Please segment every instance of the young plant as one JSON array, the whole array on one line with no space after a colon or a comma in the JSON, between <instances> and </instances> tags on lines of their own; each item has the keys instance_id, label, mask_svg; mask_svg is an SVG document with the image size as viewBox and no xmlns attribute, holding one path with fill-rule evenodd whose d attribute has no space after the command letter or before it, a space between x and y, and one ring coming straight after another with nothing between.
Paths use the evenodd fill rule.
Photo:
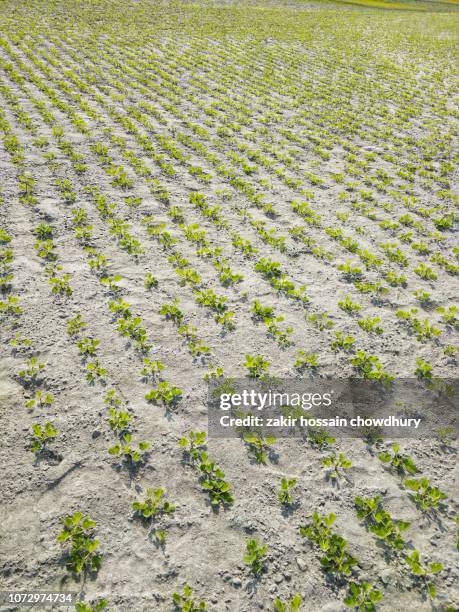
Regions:
<instances>
[{"instance_id":1,"label":"young plant","mask_svg":"<svg viewBox=\"0 0 459 612\"><path fill-rule=\"evenodd\" d=\"M48 280L51 286L51 293L56 294L67 296L72 295L73 291L69 281L71 277L69 273L65 273L60 276L56 275L50 277Z\"/></svg>"},{"instance_id":2,"label":"young plant","mask_svg":"<svg viewBox=\"0 0 459 612\"><path fill-rule=\"evenodd\" d=\"M147 488L145 492L146 494L143 500L136 499L132 505L134 510L140 515L146 518L155 517L161 514L168 514L174 512L175 508L174 504L164 499L163 499L165 492L163 488Z\"/></svg>"},{"instance_id":3,"label":"young plant","mask_svg":"<svg viewBox=\"0 0 459 612\"><path fill-rule=\"evenodd\" d=\"M415 375L418 379L423 380L431 381L433 373L432 372L432 365L418 357L417 356L416 361L417 366L415 370Z\"/></svg>"},{"instance_id":4,"label":"young plant","mask_svg":"<svg viewBox=\"0 0 459 612\"><path fill-rule=\"evenodd\" d=\"M85 602L76 602L75 607L75 612L102 612L108 605L108 599L100 599L93 604L89 604Z\"/></svg>"},{"instance_id":5,"label":"young plant","mask_svg":"<svg viewBox=\"0 0 459 612\"><path fill-rule=\"evenodd\" d=\"M59 432L52 423L48 421L43 426L38 423L32 424L33 436L31 444L31 448L32 452L39 454L44 453L47 449L47 444L51 441L57 436Z\"/></svg>"},{"instance_id":6,"label":"young plant","mask_svg":"<svg viewBox=\"0 0 459 612\"><path fill-rule=\"evenodd\" d=\"M178 307L179 301L176 297L172 302L168 303L164 303L161 307L159 313L166 316L166 318L171 320L177 324L181 324L184 318L184 314L182 310Z\"/></svg>"},{"instance_id":7,"label":"young plant","mask_svg":"<svg viewBox=\"0 0 459 612\"><path fill-rule=\"evenodd\" d=\"M183 588L182 594L177 593L179 592L174 592L172 598L175 609L181 612L199 612L202 610L207 610L207 604L202 600L196 603L192 598L192 588L186 583Z\"/></svg>"},{"instance_id":8,"label":"young plant","mask_svg":"<svg viewBox=\"0 0 459 612\"><path fill-rule=\"evenodd\" d=\"M375 333L379 335L383 333L383 328L379 324L382 319L378 316L374 317L370 317L364 318L358 320L358 324L362 329L368 333Z\"/></svg>"},{"instance_id":9,"label":"young plant","mask_svg":"<svg viewBox=\"0 0 459 612\"><path fill-rule=\"evenodd\" d=\"M123 410L119 410L113 406L108 407L109 418L108 416L108 422L112 431L118 432L122 432L126 430L132 417L128 412Z\"/></svg>"},{"instance_id":10,"label":"young plant","mask_svg":"<svg viewBox=\"0 0 459 612\"><path fill-rule=\"evenodd\" d=\"M341 331L335 331L335 339L331 343L331 348L334 350L339 350L350 351L353 347L356 341L355 337L350 335L346 335Z\"/></svg>"},{"instance_id":11,"label":"young plant","mask_svg":"<svg viewBox=\"0 0 459 612\"><path fill-rule=\"evenodd\" d=\"M183 393L182 389L179 388L164 380L163 381L159 381L156 388L151 389L145 396L146 401L153 401L158 403L162 403L167 406L171 406L175 404L179 399Z\"/></svg>"},{"instance_id":12,"label":"young plant","mask_svg":"<svg viewBox=\"0 0 459 612\"><path fill-rule=\"evenodd\" d=\"M338 301L338 304L340 308L349 314L353 314L361 310L361 304L352 301L352 299L347 295L346 294L345 298Z\"/></svg>"},{"instance_id":13,"label":"young plant","mask_svg":"<svg viewBox=\"0 0 459 612\"><path fill-rule=\"evenodd\" d=\"M216 465L214 461L210 459L206 451L201 451L199 457L199 469L202 473L201 484L202 488L209 493L211 505L215 508L221 505L229 505L233 503L234 499L230 490L232 486L225 479L225 473L220 467Z\"/></svg>"},{"instance_id":14,"label":"young plant","mask_svg":"<svg viewBox=\"0 0 459 612\"><path fill-rule=\"evenodd\" d=\"M243 557L243 561L250 567L250 570L254 576L259 576L265 567L265 560L268 548L268 546L261 544L255 539L251 537L246 543L246 553Z\"/></svg>"},{"instance_id":15,"label":"young plant","mask_svg":"<svg viewBox=\"0 0 459 612\"><path fill-rule=\"evenodd\" d=\"M32 356L27 360L27 364L23 369L19 370L18 375L22 381L24 385L33 385L37 383L37 379L40 372L45 368L45 363L39 362L37 356Z\"/></svg>"},{"instance_id":16,"label":"young plant","mask_svg":"<svg viewBox=\"0 0 459 612\"><path fill-rule=\"evenodd\" d=\"M302 602L303 601L301 595L297 593L288 600L290 601L284 602L278 597L273 601L273 606L274 612L299 612Z\"/></svg>"},{"instance_id":17,"label":"young plant","mask_svg":"<svg viewBox=\"0 0 459 612\"><path fill-rule=\"evenodd\" d=\"M326 430L320 429L308 429L307 437L312 446L316 447L321 450L327 447L335 442L335 438L329 434Z\"/></svg>"},{"instance_id":18,"label":"young plant","mask_svg":"<svg viewBox=\"0 0 459 612\"><path fill-rule=\"evenodd\" d=\"M145 288L149 290L158 286L158 281L156 277L150 272L147 272L145 276L144 283Z\"/></svg>"},{"instance_id":19,"label":"young plant","mask_svg":"<svg viewBox=\"0 0 459 612\"><path fill-rule=\"evenodd\" d=\"M94 359L96 360L91 361L86 364L86 378L90 384L94 384L96 380L100 380L104 378L106 374L106 368L102 367L98 359Z\"/></svg>"},{"instance_id":20,"label":"young plant","mask_svg":"<svg viewBox=\"0 0 459 612\"><path fill-rule=\"evenodd\" d=\"M388 450L379 453L378 456L382 462L389 465L395 471L402 475L406 473L414 474L419 471L411 457L400 453L400 445L394 442L391 446L393 453Z\"/></svg>"},{"instance_id":21,"label":"young plant","mask_svg":"<svg viewBox=\"0 0 459 612\"><path fill-rule=\"evenodd\" d=\"M121 435L120 441L108 449L109 454L117 456L121 455L128 461L134 465L140 462L144 459L146 452L151 446L149 442L145 441L140 441L137 448L131 445L132 439L132 435L130 432L126 432Z\"/></svg>"},{"instance_id":22,"label":"young plant","mask_svg":"<svg viewBox=\"0 0 459 612\"><path fill-rule=\"evenodd\" d=\"M44 391L40 389L37 389L34 396L25 402L25 407L29 409L36 407L47 407L51 406L54 402L54 397L52 393Z\"/></svg>"},{"instance_id":23,"label":"young plant","mask_svg":"<svg viewBox=\"0 0 459 612\"><path fill-rule=\"evenodd\" d=\"M322 463L328 470L327 476L333 480L339 480L342 475L341 470L348 469L352 466L352 462L341 451L338 455L334 452L327 456L323 457L321 460Z\"/></svg>"},{"instance_id":24,"label":"young plant","mask_svg":"<svg viewBox=\"0 0 459 612\"><path fill-rule=\"evenodd\" d=\"M313 542L324 554L320 560L323 567L327 572L349 575L357 561L354 557L347 552L347 541L341 536L333 532L331 528L336 518L332 512L328 515L321 515L314 511L312 523L300 527L300 534Z\"/></svg>"},{"instance_id":25,"label":"young plant","mask_svg":"<svg viewBox=\"0 0 459 612\"><path fill-rule=\"evenodd\" d=\"M379 380L385 383L389 383L393 380L394 376L384 371L381 363L378 357L374 355L368 355L364 350L357 350L355 356L350 360L352 365L355 367L364 378L369 379Z\"/></svg>"},{"instance_id":26,"label":"young plant","mask_svg":"<svg viewBox=\"0 0 459 612\"><path fill-rule=\"evenodd\" d=\"M254 432L246 432L243 436L244 441L248 446L250 451L254 456L258 463L266 464L270 451L270 446L276 442L276 436L267 434L265 437L262 433Z\"/></svg>"},{"instance_id":27,"label":"young plant","mask_svg":"<svg viewBox=\"0 0 459 612\"><path fill-rule=\"evenodd\" d=\"M358 517L364 520L366 525L370 531L380 538L390 547L399 550L405 548L406 544L401 534L410 526L410 522L399 520L394 520L387 511L383 508L381 497L378 495L372 498L355 497L355 503Z\"/></svg>"},{"instance_id":28,"label":"young plant","mask_svg":"<svg viewBox=\"0 0 459 612\"><path fill-rule=\"evenodd\" d=\"M83 329L86 327L86 323L82 319L80 312L72 318L68 320L67 329L68 334L72 337L76 335Z\"/></svg>"},{"instance_id":29,"label":"young plant","mask_svg":"<svg viewBox=\"0 0 459 612\"><path fill-rule=\"evenodd\" d=\"M206 441L206 433L202 431L198 431L190 430L187 435L180 438L179 442L180 446L184 449L184 451L191 460L195 461L199 460L203 451L205 447Z\"/></svg>"},{"instance_id":30,"label":"young plant","mask_svg":"<svg viewBox=\"0 0 459 612\"><path fill-rule=\"evenodd\" d=\"M418 479L405 479L403 483L406 488L413 492L410 496L418 507L423 511L426 512L433 510L439 507L443 499L447 499L447 495L437 487L432 485L427 477L423 477Z\"/></svg>"},{"instance_id":31,"label":"young plant","mask_svg":"<svg viewBox=\"0 0 459 612\"><path fill-rule=\"evenodd\" d=\"M382 594L380 590L375 587L370 583L366 581L359 582L351 581L348 588L348 593L344 601L345 605L357 609L361 612L375 612L377 603L382 600Z\"/></svg>"},{"instance_id":32,"label":"young plant","mask_svg":"<svg viewBox=\"0 0 459 612\"><path fill-rule=\"evenodd\" d=\"M63 528L57 537L58 541L70 543L70 550L67 554L67 568L77 574L85 573L92 570L96 572L99 568L102 560L102 555L96 551L99 547L99 540L94 537L94 529L96 522L89 517L80 512L76 512L72 515L69 515L61 519Z\"/></svg>"},{"instance_id":33,"label":"young plant","mask_svg":"<svg viewBox=\"0 0 459 612\"><path fill-rule=\"evenodd\" d=\"M261 378L265 376L270 365L270 361L266 359L260 354L254 355L246 354L245 357L246 357L245 361L243 365L247 368L249 372L249 376L252 378Z\"/></svg>"},{"instance_id":34,"label":"young plant","mask_svg":"<svg viewBox=\"0 0 459 612\"><path fill-rule=\"evenodd\" d=\"M443 569L443 564L439 562L432 562L427 564L422 562L419 551L415 549L410 555L405 555L404 559L415 576L420 578L431 598L435 597L437 592L436 587L433 581L433 577Z\"/></svg>"},{"instance_id":35,"label":"young plant","mask_svg":"<svg viewBox=\"0 0 459 612\"><path fill-rule=\"evenodd\" d=\"M332 328L334 324L333 320L329 317L327 312L323 312L321 313L313 313L307 316L307 320L308 320L321 331Z\"/></svg>"},{"instance_id":36,"label":"young plant","mask_svg":"<svg viewBox=\"0 0 459 612\"><path fill-rule=\"evenodd\" d=\"M147 378L151 377L155 378L158 373L162 371L165 367L163 363L160 359L155 360L147 357L143 359L144 366L141 371L141 375L143 378Z\"/></svg>"},{"instance_id":37,"label":"young plant","mask_svg":"<svg viewBox=\"0 0 459 612\"><path fill-rule=\"evenodd\" d=\"M307 354L303 349L299 349L297 353L297 357L294 363L294 367L301 371L308 367L309 368L314 369L319 366L317 353L311 353Z\"/></svg>"},{"instance_id":38,"label":"young plant","mask_svg":"<svg viewBox=\"0 0 459 612\"><path fill-rule=\"evenodd\" d=\"M80 354L84 357L89 356L96 356L97 348L100 344L100 340L87 337L85 337L78 341L77 342L77 346L80 350Z\"/></svg>"},{"instance_id":39,"label":"young plant","mask_svg":"<svg viewBox=\"0 0 459 612\"><path fill-rule=\"evenodd\" d=\"M278 501L282 504L287 505L287 506L293 503L294 499L292 494L292 490L295 486L297 482L297 478L290 478L282 477L281 481L281 485L277 495Z\"/></svg>"}]
</instances>

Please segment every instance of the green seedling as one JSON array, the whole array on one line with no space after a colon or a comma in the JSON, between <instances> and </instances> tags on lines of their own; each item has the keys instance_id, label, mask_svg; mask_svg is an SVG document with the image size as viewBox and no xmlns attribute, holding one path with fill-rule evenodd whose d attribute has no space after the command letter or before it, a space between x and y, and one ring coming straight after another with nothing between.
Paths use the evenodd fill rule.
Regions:
<instances>
[{"instance_id":1,"label":"green seedling","mask_svg":"<svg viewBox=\"0 0 459 612\"><path fill-rule=\"evenodd\" d=\"M26 385L32 385L36 383L39 374L45 367L45 363L39 362L37 356L32 356L27 360L26 365L23 369L19 370L18 375L22 381Z\"/></svg>"},{"instance_id":2,"label":"green seedling","mask_svg":"<svg viewBox=\"0 0 459 612\"><path fill-rule=\"evenodd\" d=\"M418 290L413 291L413 295L418 299L422 306L426 307L432 304L433 302L432 297L430 293L422 289L418 289Z\"/></svg>"},{"instance_id":3,"label":"green seedling","mask_svg":"<svg viewBox=\"0 0 459 612\"><path fill-rule=\"evenodd\" d=\"M35 228L34 232L39 239L42 240L46 240L52 238L53 234L53 227L50 225L46 223L39 223Z\"/></svg>"},{"instance_id":4,"label":"green seedling","mask_svg":"<svg viewBox=\"0 0 459 612\"><path fill-rule=\"evenodd\" d=\"M85 337L78 341L77 342L77 347L79 348L81 356L95 356L97 352L97 348L100 344L100 340L87 337Z\"/></svg>"},{"instance_id":5,"label":"green seedling","mask_svg":"<svg viewBox=\"0 0 459 612\"><path fill-rule=\"evenodd\" d=\"M69 281L71 277L69 273L64 273L60 276L51 276L48 280L51 286L51 293L56 294L68 296L72 295L73 291Z\"/></svg>"},{"instance_id":6,"label":"green seedling","mask_svg":"<svg viewBox=\"0 0 459 612\"><path fill-rule=\"evenodd\" d=\"M423 279L426 280L436 280L438 277L437 273L430 267L425 264L421 262L418 267L414 268L414 272Z\"/></svg>"},{"instance_id":7,"label":"green seedling","mask_svg":"<svg viewBox=\"0 0 459 612\"><path fill-rule=\"evenodd\" d=\"M340 470L348 469L352 466L352 462L341 452L337 454L333 452L328 456L322 458L321 461L324 466L328 469L328 476L333 480L338 480L341 478L342 474Z\"/></svg>"},{"instance_id":8,"label":"green seedling","mask_svg":"<svg viewBox=\"0 0 459 612\"><path fill-rule=\"evenodd\" d=\"M145 276L144 283L145 288L149 290L158 286L158 281L156 277L150 272L147 272Z\"/></svg>"},{"instance_id":9,"label":"green seedling","mask_svg":"<svg viewBox=\"0 0 459 612\"><path fill-rule=\"evenodd\" d=\"M156 544L161 547L164 547L167 537L167 531L164 529L156 529L152 531L153 535L154 535Z\"/></svg>"},{"instance_id":10,"label":"green seedling","mask_svg":"<svg viewBox=\"0 0 459 612\"><path fill-rule=\"evenodd\" d=\"M417 366L414 373L417 378L421 380L428 380L428 381L432 380L432 365L418 357L417 356L416 361Z\"/></svg>"},{"instance_id":11,"label":"green seedling","mask_svg":"<svg viewBox=\"0 0 459 612\"><path fill-rule=\"evenodd\" d=\"M313 313L307 316L307 320L308 320L316 327L321 331L332 328L334 324L333 320L329 316L327 312L320 313Z\"/></svg>"},{"instance_id":12,"label":"green seedling","mask_svg":"<svg viewBox=\"0 0 459 612\"><path fill-rule=\"evenodd\" d=\"M297 357L294 363L294 367L299 370L303 370L307 367L313 369L319 366L317 353L311 353L307 354L304 350L300 349L297 353Z\"/></svg>"},{"instance_id":13,"label":"green seedling","mask_svg":"<svg viewBox=\"0 0 459 612\"><path fill-rule=\"evenodd\" d=\"M419 471L411 457L400 453L400 445L394 442L391 446L393 452L388 451L384 451L378 454L379 459L384 463L389 465L393 470L402 475L406 473L413 474Z\"/></svg>"},{"instance_id":14,"label":"green seedling","mask_svg":"<svg viewBox=\"0 0 459 612\"><path fill-rule=\"evenodd\" d=\"M381 363L378 357L374 355L368 355L364 350L357 350L355 356L350 360L352 365L355 367L364 378L369 379L379 380L386 383L393 381L394 376L384 371Z\"/></svg>"},{"instance_id":15,"label":"green seedling","mask_svg":"<svg viewBox=\"0 0 459 612\"><path fill-rule=\"evenodd\" d=\"M227 309L227 296L219 296L211 289L206 289L204 290L198 290L195 292L196 300L198 303L203 305L213 310L218 314L223 314Z\"/></svg>"},{"instance_id":16,"label":"green seedling","mask_svg":"<svg viewBox=\"0 0 459 612\"><path fill-rule=\"evenodd\" d=\"M254 432L246 432L243 436L243 440L248 446L250 451L254 456L257 462L262 464L266 464L270 451L270 446L276 442L276 436L267 434L265 437L262 433Z\"/></svg>"},{"instance_id":17,"label":"green seedling","mask_svg":"<svg viewBox=\"0 0 459 612\"><path fill-rule=\"evenodd\" d=\"M178 307L179 301L176 297L172 302L168 303L164 303L161 307L159 313L166 316L166 318L171 320L177 324L181 324L184 318L184 314L182 310Z\"/></svg>"},{"instance_id":18,"label":"green seedling","mask_svg":"<svg viewBox=\"0 0 459 612\"><path fill-rule=\"evenodd\" d=\"M355 497L355 503L358 517L364 520L366 525L370 531L380 538L390 547L399 550L405 548L406 544L401 534L411 525L408 521L394 520L386 510L382 507L382 501L380 496L376 496L372 498Z\"/></svg>"},{"instance_id":19,"label":"green seedling","mask_svg":"<svg viewBox=\"0 0 459 612\"><path fill-rule=\"evenodd\" d=\"M9 339L9 344L16 349L22 348L23 347L27 348L31 346L32 345L32 341L29 337L22 336L20 332L16 332L16 333L13 338Z\"/></svg>"},{"instance_id":20,"label":"green seedling","mask_svg":"<svg viewBox=\"0 0 459 612\"><path fill-rule=\"evenodd\" d=\"M122 276L120 275L115 275L111 276L108 276L100 278L100 282L108 287L109 291L113 294L117 294L121 289L118 285L117 283L122 280Z\"/></svg>"},{"instance_id":21,"label":"green seedling","mask_svg":"<svg viewBox=\"0 0 459 612\"><path fill-rule=\"evenodd\" d=\"M108 451L110 455L118 456L122 456L133 464L137 464L144 459L146 451L151 447L150 443L146 441L140 441L137 448L131 445L132 439L132 433L126 432L121 435L120 442L117 443L109 448Z\"/></svg>"},{"instance_id":22,"label":"green seedling","mask_svg":"<svg viewBox=\"0 0 459 612\"><path fill-rule=\"evenodd\" d=\"M228 330L233 330L235 327L234 319L235 315L234 311L225 310L224 312L217 312L214 316L214 320L219 324L226 328Z\"/></svg>"},{"instance_id":23,"label":"green seedling","mask_svg":"<svg viewBox=\"0 0 459 612\"><path fill-rule=\"evenodd\" d=\"M423 477L418 479L405 479L403 483L406 488L413 492L410 496L418 507L424 512L428 512L437 508L441 505L442 500L446 499L447 495L437 487L432 485L427 477Z\"/></svg>"},{"instance_id":24,"label":"green seedling","mask_svg":"<svg viewBox=\"0 0 459 612\"><path fill-rule=\"evenodd\" d=\"M230 490L231 486L225 479L225 473L220 467L216 465L214 461L210 459L206 451L201 451L199 457L199 469L202 474L201 485L204 490L208 491L210 498L210 502L213 507L217 507L220 505L229 505L233 503L234 499Z\"/></svg>"},{"instance_id":25,"label":"green seedling","mask_svg":"<svg viewBox=\"0 0 459 612\"><path fill-rule=\"evenodd\" d=\"M172 598L175 609L181 612L199 612L202 610L207 610L207 604L202 600L196 603L192 598L192 588L186 583L183 588L182 594L177 593L179 592L174 592Z\"/></svg>"},{"instance_id":26,"label":"green seedling","mask_svg":"<svg viewBox=\"0 0 459 612\"><path fill-rule=\"evenodd\" d=\"M352 281L361 278L362 274L362 268L356 265L349 261L348 261L343 264L338 264L338 269L344 273L344 277L348 280Z\"/></svg>"},{"instance_id":27,"label":"green seedling","mask_svg":"<svg viewBox=\"0 0 459 612\"><path fill-rule=\"evenodd\" d=\"M96 380L105 378L106 372L106 368L102 367L98 359L94 359L96 360L91 361L86 364L86 378L90 383L94 383Z\"/></svg>"},{"instance_id":28,"label":"green seedling","mask_svg":"<svg viewBox=\"0 0 459 612\"><path fill-rule=\"evenodd\" d=\"M119 409L122 403L122 401L118 396L116 391L113 387L106 392L104 399L105 404L108 408L113 407Z\"/></svg>"},{"instance_id":29,"label":"green seedling","mask_svg":"<svg viewBox=\"0 0 459 612\"><path fill-rule=\"evenodd\" d=\"M259 354L255 355L246 354L245 357L246 357L245 361L243 365L247 368L249 372L249 376L253 378L260 378L264 377L267 372L271 362Z\"/></svg>"},{"instance_id":30,"label":"green seedling","mask_svg":"<svg viewBox=\"0 0 459 612\"><path fill-rule=\"evenodd\" d=\"M260 543L255 539L251 538L246 543L246 553L243 557L243 562L250 567L250 570L254 576L259 576L265 567L265 562L268 546Z\"/></svg>"},{"instance_id":31,"label":"green seedling","mask_svg":"<svg viewBox=\"0 0 459 612\"><path fill-rule=\"evenodd\" d=\"M31 444L31 451L38 454L43 453L47 450L47 446L49 442L53 440L58 434L58 430L54 427L52 423L48 421L43 426L38 423L32 424L33 436Z\"/></svg>"},{"instance_id":32,"label":"green seedling","mask_svg":"<svg viewBox=\"0 0 459 612\"><path fill-rule=\"evenodd\" d=\"M170 406L176 403L182 395L183 391L179 388L173 385L167 381L163 380L163 381L158 382L157 387L152 389L144 396L147 401L152 401L165 404L166 406Z\"/></svg>"},{"instance_id":33,"label":"green seedling","mask_svg":"<svg viewBox=\"0 0 459 612\"><path fill-rule=\"evenodd\" d=\"M155 517L162 514L169 514L175 511L175 505L167 500L163 499L165 492L163 488L147 488L145 492L145 498L142 500L136 499L132 505L133 509L140 515L146 518Z\"/></svg>"},{"instance_id":34,"label":"green seedling","mask_svg":"<svg viewBox=\"0 0 459 612\"><path fill-rule=\"evenodd\" d=\"M308 429L307 437L312 446L316 447L321 450L327 447L335 442L335 438L329 434L326 430L320 429Z\"/></svg>"},{"instance_id":35,"label":"green seedling","mask_svg":"<svg viewBox=\"0 0 459 612\"><path fill-rule=\"evenodd\" d=\"M76 602L75 607L75 612L102 612L108 605L108 599L100 599L94 603L90 604L83 602Z\"/></svg>"},{"instance_id":36,"label":"green seedling","mask_svg":"<svg viewBox=\"0 0 459 612\"><path fill-rule=\"evenodd\" d=\"M152 377L154 378L160 372L165 368L163 362L159 359L144 358L143 362L144 366L141 371L141 376L145 378Z\"/></svg>"},{"instance_id":37,"label":"green seedling","mask_svg":"<svg viewBox=\"0 0 459 612\"><path fill-rule=\"evenodd\" d=\"M349 584L348 593L344 601L345 605L357 609L361 612L375 612L377 603L382 599L382 592L370 583L365 581L359 582L351 581Z\"/></svg>"},{"instance_id":38,"label":"green seedling","mask_svg":"<svg viewBox=\"0 0 459 612\"><path fill-rule=\"evenodd\" d=\"M31 409L35 407L47 407L51 406L54 402L54 395L50 392L46 392L40 389L37 389L33 398L28 399L25 404L25 408Z\"/></svg>"},{"instance_id":39,"label":"green seedling","mask_svg":"<svg viewBox=\"0 0 459 612\"><path fill-rule=\"evenodd\" d=\"M88 263L91 269L91 270L95 270L98 274L106 274L107 269L109 261L105 254L98 252L90 247L85 249L85 250L90 256Z\"/></svg>"},{"instance_id":40,"label":"green seedling","mask_svg":"<svg viewBox=\"0 0 459 612\"><path fill-rule=\"evenodd\" d=\"M69 319L67 326L67 330L68 334L72 337L77 335L80 331L86 327L86 323L84 322L80 313L77 313L73 318Z\"/></svg>"},{"instance_id":41,"label":"green seedling","mask_svg":"<svg viewBox=\"0 0 459 612\"><path fill-rule=\"evenodd\" d=\"M450 426L439 427L435 432L442 447L446 447L450 446L456 437L454 428Z\"/></svg>"},{"instance_id":42,"label":"green seedling","mask_svg":"<svg viewBox=\"0 0 459 612\"><path fill-rule=\"evenodd\" d=\"M34 245L34 247L37 251L37 255L43 259L51 262L56 260L56 255L54 251L55 246L51 238L46 240L37 240Z\"/></svg>"},{"instance_id":43,"label":"green seedling","mask_svg":"<svg viewBox=\"0 0 459 612\"><path fill-rule=\"evenodd\" d=\"M86 573L88 571L97 571L100 567L102 559L102 555L96 551L99 547L99 540L95 538L93 533L96 522L89 517L80 512L76 512L72 515L69 515L61 519L63 528L57 537L58 541L70 543L70 550L67 554L67 568L76 574Z\"/></svg>"},{"instance_id":44,"label":"green seedling","mask_svg":"<svg viewBox=\"0 0 459 612\"><path fill-rule=\"evenodd\" d=\"M374 317L363 318L358 320L358 324L362 329L368 333L375 333L379 335L383 333L383 328L379 324L382 319L378 316Z\"/></svg>"},{"instance_id":45,"label":"green seedling","mask_svg":"<svg viewBox=\"0 0 459 612\"><path fill-rule=\"evenodd\" d=\"M117 331L123 336L129 337L135 341L140 348L147 348L147 340L148 336L146 328L142 324L142 320L140 316L131 317L130 315L127 317L120 317L117 321Z\"/></svg>"},{"instance_id":46,"label":"green seedling","mask_svg":"<svg viewBox=\"0 0 459 612\"><path fill-rule=\"evenodd\" d=\"M8 234L8 233L5 229L0 227L0 244L6 244L12 241L12 236Z\"/></svg>"},{"instance_id":47,"label":"green seedling","mask_svg":"<svg viewBox=\"0 0 459 612\"><path fill-rule=\"evenodd\" d=\"M128 412L123 410L118 410L115 406L110 406L108 409L109 416L108 421L111 429L116 432L121 432L127 429L132 416Z\"/></svg>"},{"instance_id":48,"label":"green seedling","mask_svg":"<svg viewBox=\"0 0 459 612\"><path fill-rule=\"evenodd\" d=\"M339 350L350 351L353 347L356 341L355 337L350 335L346 335L340 331L335 331L335 339L331 343L331 348L334 350Z\"/></svg>"},{"instance_id":49,"label":"green seedling","mask_svg":"<svg viewBox=\"0 0 459 612\"><path fill-rule=\"evenodd\" d=\"M195 461L199 460L203 451L205 447L206 441L206 433L202 431L198 431L190 430L187 436L180 437L179 443L180 445L191 459Z\"/></svg>"},{"instance_id":50,"label":"green seedling","mask_svg":"<svg viewBox=\"0 0 459 612\"><path fill-rule=\"evenodd\" d=\"M410 555L405 555L403 558L415 576L420 578L430 597L434 598L437 592L436 587L433 581L433 577L443 569L443 564L439 562L433 562L426 564L421 561L421 556L418 550L415 549Z\"/></svg>"},{"instance_id":51,"label":"green seedling","mask_svg":"<svg viewBox=\"0 0 459 612\"><path fill-rule=\"evenodd\" d=\"M292 478L282 477L281 481L281 485L277 496L278 500L281 504L288 505L292 504L294 500L292 493L292 490L295 486L297 482L297 478Z\"/></svg>"},{"instance_id":52,"label":"green seedling","mask_svg":"<svg viewBox=\"0 0 459 612\"><path fill-rule=\"evenodd\" d=\"M333 573L340 573L346 575L350 574L353 567L358 561L347 552L347 541L341 536L332 531L332 526L336 518L332 512L328 515L321 515L314 511L312 523L300 527L300 534L313 542L325 554L321 557L320 561L325 571Z\"/></svg>"},{"instance_id":53,"label":"green seedling","mask_svg":"<svg viewBox=\"0 0 459 612\"><path fill-rule=\"evenodd\" d=\"M122 298L120 297L113 300L109 300L108 304L110 311L120 316L124 319L129 319L132 315L130 308L131 304Z\"/></svg>"},{"instance_id":54,"label":"green seedling","mask_svg":"<svg viewBox=\"0 0 459 612\"><path fill-rule=\"evenodd\" d=\"M84 602L76 602L75 607L75 612L100 612L105 609L108 605L108 599L100 599L92 604L88 604Z\"/></svg>"},{"instance_id":55,"label":"green seedling","mask_svg":"<svg viewBox=\"0 0 459 612\"><path fill-rule=\"evenodd\" d=\"M353 314L361 310L361 304L352 301L352 299L347 295L346 294L345 298L338 301L338 304L340 308L349 314Z\"/></svg>"},{"instance_id":56,"label":"green seedling","mask_svg":"<svg viewBox=\"0 0 459 612\"><path fill-rule=\"evenodd\" d=\"M454 305L450 305L449 307L440 306L436 308L436 312L438 312L441 316L442 321L448 326L449 326L456 330L459 330L459 320L457 316L458 307Z\"/></svg>"},{"instance_id":57,"label":"green seedling","mask_svg":"<svg viewBox=\"0 0 459 612\"><path fill-rule=\"evenodd\" d=\"M274 612L299 612L302 602L303 601L301 595L297 593L291 597L289 601L283 602L278 596L273 602L273 608Z\"/></svg>"},{"instance_id":58,"label":"green seedling","mask_svg":"<svg viewBox=\"0 0 459 612\"><path fill-rule=\"evenodd\" d=\"M23 310L19 303L19 297L15 296L10 296L5 300L0 300L0 315L11 316L18 316L22 314Z\"/></svg>"}]
</instances>

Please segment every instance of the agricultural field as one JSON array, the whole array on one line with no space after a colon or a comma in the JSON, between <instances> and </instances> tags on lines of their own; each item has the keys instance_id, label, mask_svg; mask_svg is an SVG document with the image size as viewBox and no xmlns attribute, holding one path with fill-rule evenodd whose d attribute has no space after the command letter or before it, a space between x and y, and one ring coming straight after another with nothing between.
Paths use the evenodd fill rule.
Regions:
<instances>
[{"instance_id":1,"label":"agricultural field","mask_svg":"<svg viewBox=\"0 0 459 612\"><path fill-rule=\"evenodd\" d=\"M457 1L289 1L0 0L0 406L1 414L0 591L11 593L74 593L77 601L42 601L40 610L185 611L450 611L459 609L458 577L457 448L454 428L438 428L425 439L383 437L371 431L351 439L314 428L297 437L277 438L248 429L232 439L208 436L208 384L232 384L231 379L317 381L357 378L389 387L399 379L412 379L419 389L443 389L441 381L457 379L459 352L459 245L457 241ZM26 610L20 601L3 596L1 611Z\"/></svg>"}]
</instances>

